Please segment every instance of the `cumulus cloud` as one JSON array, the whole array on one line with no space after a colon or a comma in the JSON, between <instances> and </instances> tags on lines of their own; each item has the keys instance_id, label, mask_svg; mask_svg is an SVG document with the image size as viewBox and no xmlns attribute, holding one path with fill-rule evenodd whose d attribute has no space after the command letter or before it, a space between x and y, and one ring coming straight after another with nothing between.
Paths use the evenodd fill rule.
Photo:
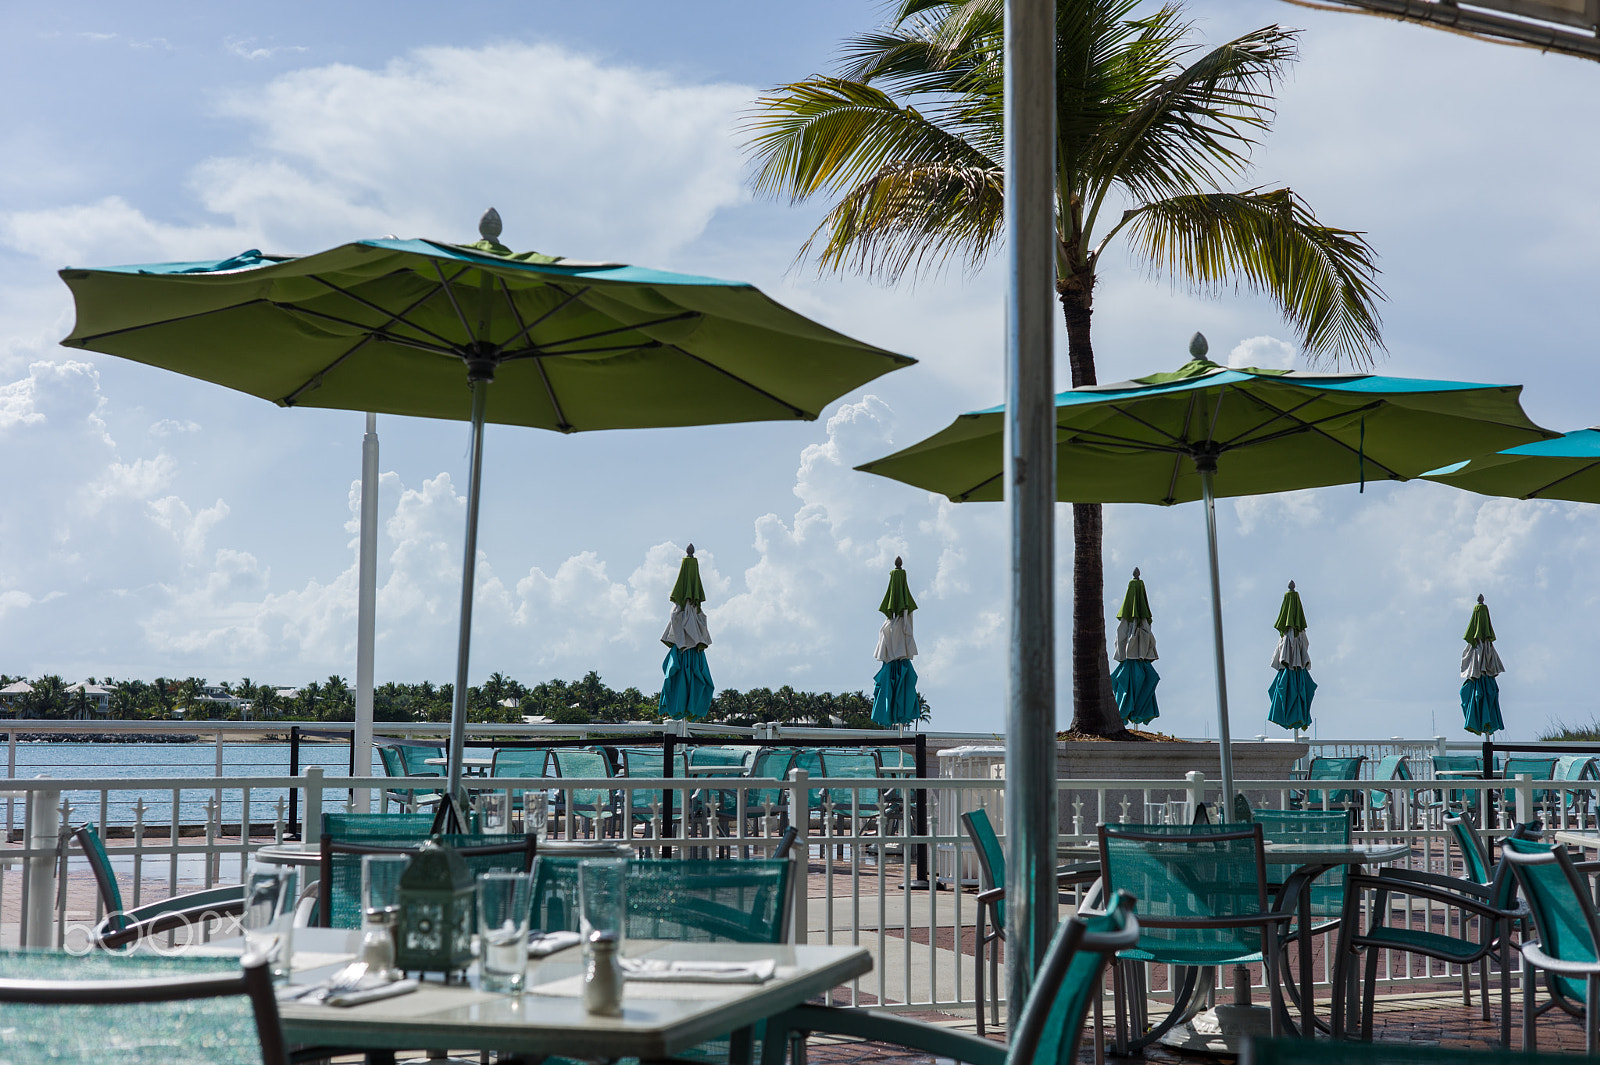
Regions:
<instances>
[{"instance_id":1,"label":"cumulus cloud","mask_svg":"<svg viewBox=\"0 0 1600 1065\"><path fill-rule=\"evenodd\" d=\"M1242 341L1231 350L1228 356L1227 365L1234 368L1290 369L1298 352L1291 344L1271 336L1255 336Z\"/></svg>"}]
</instances>

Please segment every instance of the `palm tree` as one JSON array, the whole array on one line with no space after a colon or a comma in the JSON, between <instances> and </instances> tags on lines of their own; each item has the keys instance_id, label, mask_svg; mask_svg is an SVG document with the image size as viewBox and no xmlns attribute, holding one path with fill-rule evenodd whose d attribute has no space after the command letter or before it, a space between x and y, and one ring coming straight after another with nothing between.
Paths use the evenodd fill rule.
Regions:
<instances>
[{"instance_id":1,"label":"palm tree","mask_svg":"<svg viewBox=\"0 0 1600 1065\"><path fill-rule=\"evenodd\" d=\"M1380 342L1375 254L1360 233L1324 226L1292 189L1234 188L1249 170L1251 152L1274 118L1272 92L1296 53L1295 31L1269 25L1205 51L1189 42L1191 28L1176 2L1135 18L1139 0L1058 0L1056 46L1057 125L1056 180L1057 293L1066 323L1072 386L1097 384L1090 325L1100 261L1110 241L1122 234L1149 270L1210 294L1231 283L1269 295L1296 331L1309 361L1366 364ZM901 0L887 28L847 40L840 72L779 87L761 98L747 121L757 191L799 202L823 193L838 199L801 250L823 269L853 269L889 283L959 259L969 271L980 266L1001 241L1003 217L1003 0ZM1100 505L1074 504L1073 730L1105 736L1123 731L1112 702L1106 648Z\"/></svg>"}]
</instances>

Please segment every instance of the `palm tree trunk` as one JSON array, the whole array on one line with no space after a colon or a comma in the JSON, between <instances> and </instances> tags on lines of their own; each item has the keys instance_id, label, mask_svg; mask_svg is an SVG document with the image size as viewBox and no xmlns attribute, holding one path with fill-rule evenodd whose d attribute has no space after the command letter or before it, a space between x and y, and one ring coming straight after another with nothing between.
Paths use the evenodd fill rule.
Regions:
<instances>
[{"instance_id":1,"label":"palm tree trunk","mask_svg":"<svg viewBox=\"0 0 1600 1065\"><path fill-rule=\"evenodd\" d=\"M1125 735L1125 726L1115 708L1109 672L1104 602L1103 531L1101 504L1072 504L1074 533L1072 650L1073 718L1071 731L1098 736ZM1068 334L1068 356L1073 388L1097 383L1090 329L1093 272L1068 278L1057 285Z\"/></svg>"}]
</instances>

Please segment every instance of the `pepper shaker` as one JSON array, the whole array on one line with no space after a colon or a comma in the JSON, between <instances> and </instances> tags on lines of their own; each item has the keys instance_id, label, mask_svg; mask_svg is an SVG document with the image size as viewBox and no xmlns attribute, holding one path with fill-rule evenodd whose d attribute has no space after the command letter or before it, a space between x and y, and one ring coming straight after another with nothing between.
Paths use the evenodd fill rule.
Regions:
<instances>
[{"instance_id":1,"label":"pepper shaker","mask_svg":"<svg viewBox=\"0 0 1600 1065\"><path fill-rule=\"evenodd\" d=\"M587 965L583 988L583 1000L586 1011L591 1014L607 1016L618 1016L622 1015L623 977L618 956L618 936L611 932L595 931L589 936Z\"/></svg>"}]
</instances>

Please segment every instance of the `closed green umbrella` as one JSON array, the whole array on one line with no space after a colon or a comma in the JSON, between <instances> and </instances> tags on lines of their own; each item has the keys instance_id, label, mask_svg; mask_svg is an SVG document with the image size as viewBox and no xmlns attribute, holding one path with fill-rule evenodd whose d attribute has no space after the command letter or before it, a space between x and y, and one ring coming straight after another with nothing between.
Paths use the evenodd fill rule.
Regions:
<instances>
[{"instance_id":1,"label":"closed green umbrella","mask_svg":"<svg viewBox=\"0 0 1600 1065\"><path fill-rule=\"evenodd\" d=\"M460 778L484 423L518 424L562 432L816 418L826 404L881 374L915 361L844 336L785 308L746 283L512 251L498 242L501 220L491 209L480 224L482 239L468 246L422 240L363 240L305 257L268 256L253 250L227 260L60 271L75 298L78 321L64 345L108 353L228 386L280 404L467 420L472 423L460 633L447 784L453 796Z\"/></svg>"},{"instance_id":2,"label":"closed green umbrella","mask_svg":"<svg viewBox=\"0 0 1600 1065\"><path fill-rule=\"evenodd\" d=\"M1297 731L1308 729L1312 723L1310 708L1317 686L1309 672L1310 660L1308 627L1300 595L1291 579L1280 607L1280 612L1274 625L1280 636L1270 663L1277 672L1268 690L1270 699L1268 721L1283 728Z\"/></svg>"},{"instance_id":3,"label":"closed green umbrella","mask_svg":"<svg viewBox=\"0 0 1600 1065\"><path fill-rule=\"evenodd\" d=\"M687 548L675 585L669 597L674 605L668 625L661 638L669 649L663 664L664 678L659 700L659 710L663 716L671 718L704 718L709 711L715 689L704 651L712 643L702 606L706 597L692 543Z\"/></svg>"},{"instance_id":4,"label":"closed green umbrella","mask_svg":"<svg viewBox=\"0 0 1600 1065\"><path fill-rule=\"evenodd\" d=\"M1520 386L1423 380L1362 374L1331 374L1223 367L1206 360L1206 339L1197 333L1191 342L1191 361L1176 371L1109 385L1086 386L1057 394L1057 500L1069 502L1139 502L1165 505L1204 499L1207 525L1224 791L1232 792L1232 771L1224 667L1214 497L1278 492L1381 478L1403 480L1464 458L1553 436L1529 420L1519 405ZM948 428L891 456L857 467L962 501L1003 498L1003 406L961 415Z\"/></svg>"},{"instance_id":5,"label":"closed green umbrella","mask_svg":"<svg viewBox=\"0 0 1600 1065\"><path fill-rule=\"evenodd\" d=\"M911 660L918 653L914 637L913 615L918 607L911 593L902 558L896 557L889 583L879 607L885 618L880 631L874 658L882 663L875 677L872 718L877 724L888 727L914 723L921 718L916 673Z\"/></svg>"},{"instance_id":6,"label":"closed green umbrella","mask_svg":"<svg viewBox=\"0 0 1600 1065\"><path fill-rule=\"evenodd\" d=\"M1112 657L1119 663L1111 675L1114 696L1120 716L1127 724L1145 724L1160 716L1155 691L1160 678L1152 663L1158 656L1151 626L1153 618L1144 583L1136 566L1125 594L1124 600L1117 613L1118 626Z\"/></svg>"},{"instance_id":7,"label":"closed green umbrella","mask_svg":"<svg viewBox=\"0 0 1600 1065\"><path fill-rule=\"evenodd\" d=\"M1434 470L1424 475L1428 479L1481 494L1526 499L1553 499L1583 502L1600 502L1600 427L1591 427L1567 433L1557 438L1514 447Z\"/></svg>"},{"instance_id":8,"label":"closed green umbrella","mask_svg":"<svg viewBox=\"0 0 1600 1065\"><path fill-rule=\"evenodd\" d=\"M1497 676L1504 672L1504 666L1494 646L1495 636L1488 609L1483 596L1479 595L1464 636L1467 646L1461 660L1462 685L1460 695L1466 730L1487 737L1504 728L1500 707Z\"/></svg>"}]
</instances>

